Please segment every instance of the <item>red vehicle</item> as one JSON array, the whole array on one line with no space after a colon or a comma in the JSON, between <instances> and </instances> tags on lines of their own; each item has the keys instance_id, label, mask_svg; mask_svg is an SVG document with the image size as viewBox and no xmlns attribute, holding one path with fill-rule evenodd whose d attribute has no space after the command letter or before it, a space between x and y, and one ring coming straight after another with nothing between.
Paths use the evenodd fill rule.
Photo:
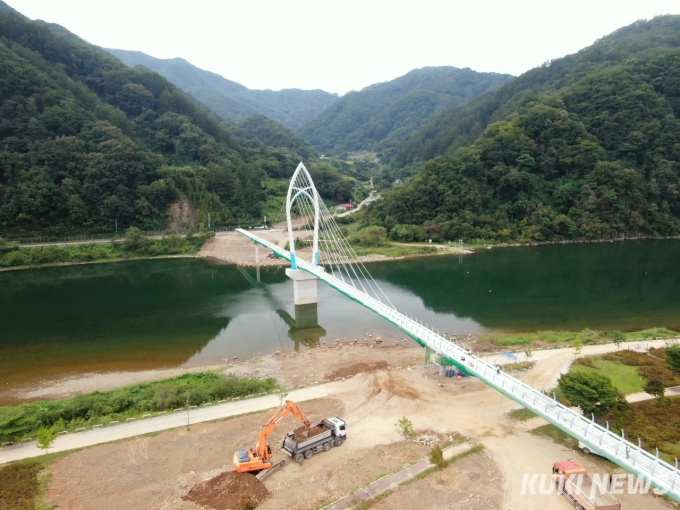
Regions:
<instances>
[{"instance_id":1,"label":"red vehicle","mask_svg":"<svg viewBox=\"0 0 680 510\"><path fill-rule=\"evenodd\" d=\"M621 503L611 494L607 490L603 490L599 487L593 487L593 481L587 472L587 470L572 460L567 460L560 462L555 462L552 471L552 479L561 494L574 504L576 510L621 510Z\"/></svg>"}]
</instances>

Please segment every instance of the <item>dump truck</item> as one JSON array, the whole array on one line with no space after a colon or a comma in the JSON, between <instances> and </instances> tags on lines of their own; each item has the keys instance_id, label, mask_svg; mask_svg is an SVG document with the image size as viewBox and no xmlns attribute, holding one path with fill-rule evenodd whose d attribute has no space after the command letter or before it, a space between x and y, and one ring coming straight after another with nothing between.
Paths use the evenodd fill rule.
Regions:
<instances>
[{"instance_id":1,"label":"dump truck","mask_svg":"<svg viewBox=\"0 0 680 510\"><path fill-rule=\"evenodd\" d=\"M552 479L557 487L559 493L565 496L575 506L576 510L621 510L621 503L608 491L607 482L603 486L594 486L593 481L587 472L587 470L577 463L571 460L555 462L552 469Z\"/></svg>"},{"instance_id":2,"label":"dump truck","mask_svg":"<svg viewBox=\"0 0 680 510\"><path fill-rule=\"evenodd\" d=\"M301 427L287 434L284 438L282 446L282 450L297 462L300 463L305 459L309 459L316 453L323 451L328 451L334 446L341 446L347 437L346 426L346 422L336 417L325 419L309 428Z\"/></svg>"}]
</instances>

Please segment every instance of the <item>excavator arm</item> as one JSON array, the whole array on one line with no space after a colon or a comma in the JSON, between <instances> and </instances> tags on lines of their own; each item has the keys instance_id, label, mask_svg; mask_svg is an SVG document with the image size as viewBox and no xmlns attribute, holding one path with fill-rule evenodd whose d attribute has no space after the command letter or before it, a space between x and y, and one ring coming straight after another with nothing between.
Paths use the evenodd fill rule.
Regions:
<instances>
[{"instance_id":1,"label":"excavator arm","mask_svg":"<svg viewBox=\"0 0 680 510\"><path fill-rule=\"evenodd\" d=\"M272 454L267 442L269 436L274 429L278 426L279 422L289 414L293 414L297 418L304 424L307 429L311 429L311 425L298 406L293 401L287 400L284 407L283 405L262 428L260 432L256 450L257 455L263 459L267 459L271 458Z\"/></svg>"}]
</instances>

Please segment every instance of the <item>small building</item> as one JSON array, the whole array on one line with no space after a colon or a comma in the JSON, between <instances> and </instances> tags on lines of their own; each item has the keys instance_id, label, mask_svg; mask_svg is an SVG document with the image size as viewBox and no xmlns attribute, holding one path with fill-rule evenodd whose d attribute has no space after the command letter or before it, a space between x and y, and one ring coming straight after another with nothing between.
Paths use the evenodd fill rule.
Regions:
<instances>
[{"instance_id":1,"label":"small building","mask_svg":"<svg viewBox=\"0 0 680 510\"><path fill-rule=\"evenodd\" d=\"M336 211L341 212L347 211L355 208L355 204L346 203L344 204L339 204L333 207L332 209Z\"/></svg>"}]
</instances>

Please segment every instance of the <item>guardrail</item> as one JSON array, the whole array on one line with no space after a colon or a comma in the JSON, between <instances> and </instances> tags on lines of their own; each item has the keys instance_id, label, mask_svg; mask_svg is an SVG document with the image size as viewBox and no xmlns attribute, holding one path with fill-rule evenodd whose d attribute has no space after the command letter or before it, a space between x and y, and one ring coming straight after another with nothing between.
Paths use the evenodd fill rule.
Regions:
<instances>
[{"instance_id":1,"label":"guardrail","mask_svg":"<svg viewBox=\"0 0 680 510\"><path fill-rule=\"evenodd\" d=\"M366 307L395 325L418 342L449 358L457 367L478 378L493 388L512 399L585 444L592 450L599 453L630 472L639 475L676 501L680 503L680 474L677 458L674 467L660 459L658 448L655 456L626 440L624 431L620 436L609 430L609 424L604 427L585 417L577 413L550 397L488 363L423 325L330 274L320 267L301 259L296 259L297 267L315 276L350 298ZM290 252L242 229L236 229L239 233L290 261Z\"/></svg>"}]
</instances>

